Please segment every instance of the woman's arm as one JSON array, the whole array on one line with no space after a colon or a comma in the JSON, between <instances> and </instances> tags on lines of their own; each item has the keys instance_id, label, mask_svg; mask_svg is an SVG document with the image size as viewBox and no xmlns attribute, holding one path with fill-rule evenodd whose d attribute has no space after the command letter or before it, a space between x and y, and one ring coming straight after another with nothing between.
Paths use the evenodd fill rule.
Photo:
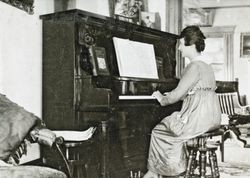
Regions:
<instances>
[{"instance_id":1,"label":"woman's arm","mask_svg":"<svg viewBox=\"0 0 250 178\"><path fill-rule=\"evenodd\" d=\"M154 96L162 106L166 106L167 105L172 104L184 98L187 94L190 89L198 82L199 78L199 69L196 63L190 63L185 69L183 73L183 75L176 88L170 92L168 92L164 93L164 95L157 91L152 94L152 96Z\"/></svg>"}]
</instances>

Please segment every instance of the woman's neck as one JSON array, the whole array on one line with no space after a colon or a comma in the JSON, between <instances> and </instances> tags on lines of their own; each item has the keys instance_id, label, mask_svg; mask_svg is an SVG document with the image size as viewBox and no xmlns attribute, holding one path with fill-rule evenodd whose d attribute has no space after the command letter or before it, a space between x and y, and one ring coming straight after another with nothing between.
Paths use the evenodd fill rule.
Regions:
<instances>
[{"instance_id":1,"label":"woman's neck","mask_svg":"<svg viewBox=\"0 0 250 178\"><path fill-rule=\"evenodd\" d=\"M196 59L202 54L198 52L195 52L197 53L194 53L189 57L190 61L198 60Z\"/></svg>"}]
</instances>

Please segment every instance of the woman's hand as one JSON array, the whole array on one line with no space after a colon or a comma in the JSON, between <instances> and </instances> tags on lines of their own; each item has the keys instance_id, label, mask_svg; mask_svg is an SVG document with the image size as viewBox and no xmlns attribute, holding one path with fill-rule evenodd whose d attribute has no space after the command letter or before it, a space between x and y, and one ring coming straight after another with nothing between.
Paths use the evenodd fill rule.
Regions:
<instances>
[{"instance_id":1,"label":"woman's hand","mask_svg":"<svg viewBox=\"0 0 250 178\"><path fill-rule=\"evenodd\" d=\"M152 96L156 98L158 101L158 102L162 103L159 101L161 101L163 96L159 91L154 91L156 92L153 92Z\"/></svg>"},{"instance_id":2,"label":"woman's hand","mask_svg":"<svg viewBox=\"0 0 250 178\"><path fill-rule=\"evenodd\" d=\"M163 94L162 94L158 91L154 91L156 92L153 92L152 96L156 98L160 104L161 106L165 106L169 104L168 97L167 99L168 92L167 92Z\"/></svg>"}]
</instances>

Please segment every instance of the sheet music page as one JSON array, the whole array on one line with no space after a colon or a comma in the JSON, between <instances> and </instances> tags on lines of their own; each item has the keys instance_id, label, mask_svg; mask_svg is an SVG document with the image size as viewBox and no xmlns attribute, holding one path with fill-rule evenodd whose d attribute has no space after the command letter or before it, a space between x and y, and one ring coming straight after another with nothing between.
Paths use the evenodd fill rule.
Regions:
<instances>
[{"instance_id":1,"label":"sheet music page","mask_svg":"<svg viewBox=\"0 0 250 178\"><path fill-rule=\"evenodd\" d=\"M96 127L91 127L86 130L84 131L77 131L67 130L63 130L53 131L56 135L58 137L63 137L65 141L82 141L87 140L92 137L92 136L96 129Z\"/></svg>"},{"instance_id":2,"label":"sheet music page","mask_svg":"<svg viewBox=\"0 0 250 178\"><path fill-rule=\"evenodd\" d=\"M113 37L113 40L115 48L118 66L120 74L120 76L125 77L145 78L154 79L158 79L158 74L155 55L154 50L154 46L151 44L133 41L127 39L123 39L115 37Z\"/></svg>"}]
</instances>

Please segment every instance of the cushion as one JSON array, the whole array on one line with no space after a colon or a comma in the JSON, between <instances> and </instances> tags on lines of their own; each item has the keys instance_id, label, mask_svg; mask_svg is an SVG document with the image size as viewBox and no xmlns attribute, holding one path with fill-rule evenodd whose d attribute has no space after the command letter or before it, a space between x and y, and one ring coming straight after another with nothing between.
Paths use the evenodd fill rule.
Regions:
<instances>
[{"instance_id":1,"label":"cushion","mask_svg":"<svg viewBox=\"0 0 250 178\"><path fill-rule=\"evenodd\" d=\"M46 167L38 166L3 166L1 167L0 168L0 178L67 178L66 174L55 169L50 168Z\"/></svg>"},{"instance_id":2,"label":"cushion","mask_svg":"<svg viewBox=\"0 0 250 178\"><path fill-rule=\"evenodd\" d=\"M27 111L26 110L15 103L11 101L5 96L1 94L0 95L0 147L0 159L2 160L6 160L13 150L18 147L24 138L30 130L35 124L38 119L35 115Z\"/></svg>"}]
</instances>

